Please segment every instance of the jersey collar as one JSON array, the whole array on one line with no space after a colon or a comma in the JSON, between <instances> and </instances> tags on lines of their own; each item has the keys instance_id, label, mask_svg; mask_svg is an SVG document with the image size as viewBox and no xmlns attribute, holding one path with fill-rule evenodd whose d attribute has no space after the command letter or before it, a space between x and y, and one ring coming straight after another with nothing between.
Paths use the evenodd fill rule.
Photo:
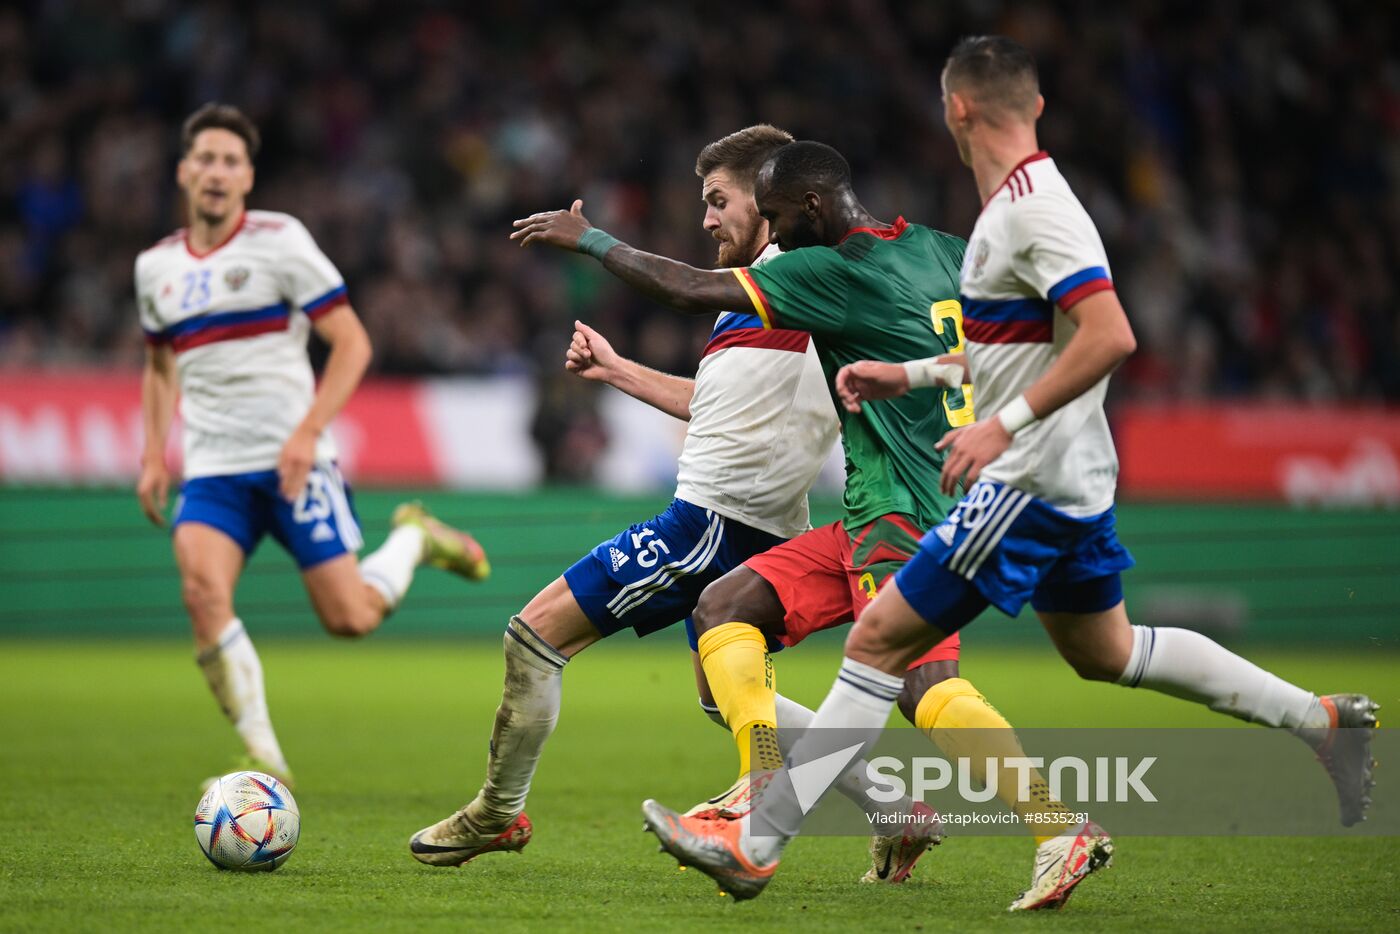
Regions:
<instances>
[{"instance_id":1,"label":"jersey collar","mask_svg":"<svg viewBox=\"0 0 1400 934\"><path fill-rule=\"evenodd\" d=\"M1019 161L1007 174L1006 178L994 189L992 193L983 204L983 210L999 192L1011 182L1012 177L1030 163L1050 158L1048 152L1044 150L1040 150Z\"/></svg>"},{"instance_id":2,"label":"jersey collar","mask_svg":"<svg viewBox=\"0 0 1400 934\"><path fill-rule=\"evenodd\" d=\"M196 251L190 242L188 227L184 233L184 244L188 253L196 259L205 259L228 244L243 228L247 220L246 209L240 215L238 220L231 232L220 242L203 253Z\"/></svg>"},{"instance_id":3,"label":"jersey collar","mask_svg":"<svg viewBox=\"0 0 1400 934\"><path fill-rule=\"evenodd\" d=\"M853 235L860 233L870 234L884 240L894 240L903 234L909 225L903 217L899 215L891 226L883 227L856 227L848 230L838 242L843 242Z\"/></svg>"}]
</instances>

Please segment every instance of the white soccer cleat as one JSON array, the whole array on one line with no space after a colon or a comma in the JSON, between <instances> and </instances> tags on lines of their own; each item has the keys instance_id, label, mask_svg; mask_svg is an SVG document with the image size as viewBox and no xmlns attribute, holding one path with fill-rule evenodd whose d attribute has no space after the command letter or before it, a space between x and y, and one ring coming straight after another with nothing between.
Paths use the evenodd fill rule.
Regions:
<instances>
[{"instance_id":1,"label":"white soccer cleat","mask_svg":"<svg viewBox=\"0 0 1400 934\"><path fill-rule=\"evenodd\" d=\"M442 866L460 866L483 854L497 851L520 852L532 837L532 824L523 812L504 830L479 830L472 825L463 809L443 820L414 834L409 842L410 851L415 859L427 865Z\"/></svg>"},{"instance_id":2,"label":"white soccer cleat","mask_svg":"<svg viewBox=\"0 0 1400 934\"><path fill-rule=\"evenodd\" d=\"M1091 822L1086 822L1040 845L1036 852L1031 887L1010 905L1009 911L1056 909L1062 908L1075 887L1091 873L1110 864L1114 849L1112 840L1101 827Z\"/></svg>"},{"instance_id":3,"label":"white soccer cleat","mask_svg":"<svg viewBox=\"0 0 1400 934\"><path fill-rule=\"evenodd\" d=\"M939 844L943 839L942 824L937 812L922 802L915 802L909 817L896 833L884 835L878 834L872 835L869 848L872 864L860 881L866 883L900 884L908 878L916 863L929 848Z\"/></svg>"},{"instance_id":4,"label":"white soccer cleat","mask_svg":"<svg viewBox=\"0 0 1400 934\"><path fill-rule=\"evenodd\" d=\"M1373 771L1377 764L1371 755L1372 732L1378 725L1375 714L1380 706L1365 694L1335 694L1321 697L1320 702L1329 715L1330 725L1326 739L1316 751L1318 759L1326 769L1335 786L1339 802L1341 824L1351 826L1366 819L1365 814L1371 803L1370 792L1374 785Z\"/></svg>"},{"instance_id":5,"label":"white soccer cleat","mask_svg":"<svg viewBox=\"0 0 1400 934\"><path fill-rule=\"evenodd\" d=\"M680 816L705 820L740 820L752 811L755 796L771 781L775 773L771 771L754 771L739 778L730 788L718 795L695 805Z\"/></svg>"}]
</instances>

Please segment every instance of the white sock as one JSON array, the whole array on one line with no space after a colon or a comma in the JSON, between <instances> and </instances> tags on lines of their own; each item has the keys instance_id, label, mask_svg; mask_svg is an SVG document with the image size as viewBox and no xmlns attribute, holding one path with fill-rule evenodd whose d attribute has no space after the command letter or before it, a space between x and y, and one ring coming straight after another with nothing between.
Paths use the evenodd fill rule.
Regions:
<instances>
[{"instance_id":1,"label":"white sock","mask_svg":"<svg viewBox=\"0 0 1400 934\"><path fill-rule=\"evenodd\" d=\"M217 645L198 653L197 661L216 699L242 739L248 754L285 773L289 770L272 726L265 696L262 667L257 653L240 620L234 617L220 634Z\"/></svg>"},{"instance_id":2,"label":"white sock","mask_svg":"<svg viewBox=\"0 0 1400 934\"><path fill-rule=\"evenodd\" d=\"M867 762L862 758L855 761L836 783L834 788L864 811L877 808L882 812L907 816L912 813L913 801L907 797L887 805L879 805L866 792L875 785L869 777ZM791 752L793 735L786 730L810 727L816 715L814 711L782 695L775 694L779 747L785 761Z\"/></svg>"},{"instance_id":3,"label":"white sock","mask_svg":"<svg viewBox=\"0 0 1400 934\"><path fill-rule=\"evenodd\" d=\"M1133 648L1128 665L1117 683L1131 687L1143 687L1204 704L1215 710L1244 720L1289 729L1311 742L1311 733L1329 727L1329 717L1316 696L1281 679L1234 654L1200 633L1178 628L1133 626Z\"/></svg>"},{"instance_id":4,"label":"white sock","mask_svg":"<svg viewBox=\"0 0 1400 934\"><path fill-rule=\"evenodd\" d=\"M389 610L395 609L408 590L423 552L424 532L419 526L408 524L394 529L380 547L362 560L359 567L362 579L382 595Z\"/></svg>"},{"instance_id":5,"label":"white sock","mask_svg":"<svg viewBox=\"0 0 1400 934\"><path fill-rule=\"evenodd\" d=\"M543 746L554 729L560 708L563 668L568 659L542 639L517 615L508 624L503 644L506 664L505 685L501 704L497 712L489 749L487 775L481 790L467 807L468 817L479 830L505 829L522 811Z\"/></svg>"},{"instance_id":6,"label":"white sock","mask_svg":"<svg viewBox=\"0 0 1400 934\"><path fill-rule=\"evenodd\" d=\"M834 750L827 749L834 739L824 731L838 729L860 732L866 750L872 745L887 722L903 684L903 677L889 674L849 658L845 658L833 687L811 720L808 732L796 745L790 756L791 761L808 762ZM802 809L786 780L772 783L760 805L764 810L764 821L779 833L771 836L754 836L745 832L742 839L748 857L758 865L766 865L778 857L788 841L797 835L803 816Z\"/></svg>"}]
</instances>

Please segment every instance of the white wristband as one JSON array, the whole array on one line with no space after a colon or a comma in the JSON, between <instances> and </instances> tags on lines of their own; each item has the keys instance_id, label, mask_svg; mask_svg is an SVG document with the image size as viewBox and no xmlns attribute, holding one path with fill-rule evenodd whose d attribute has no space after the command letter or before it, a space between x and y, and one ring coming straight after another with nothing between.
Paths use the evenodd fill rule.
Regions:
<instances>
[{"instance_id":1,"label":"white wristband","mask_svg":"<svg viewBox=\"0 0 1400 934\"><path fill-rule=\"evenodd\" d=\"M1019 395L999 411L997 416L1009 434L1014 435L1037 420L1037 416L1031 408L1023 395Z\"/></svg>"},{"instance_id":2,"label":"white wristband","mask_svg":"<svg viewBox=\"0 0 1400 934\"><path fill-rule=\"evenodd\" d=\"M961 385L963 378L964 367L957 364L938 363L936 358L926 358L918 360L907 361L902 364L908 378L910 389L941 387L949 387Z\"/></svg>"}]
</instances>

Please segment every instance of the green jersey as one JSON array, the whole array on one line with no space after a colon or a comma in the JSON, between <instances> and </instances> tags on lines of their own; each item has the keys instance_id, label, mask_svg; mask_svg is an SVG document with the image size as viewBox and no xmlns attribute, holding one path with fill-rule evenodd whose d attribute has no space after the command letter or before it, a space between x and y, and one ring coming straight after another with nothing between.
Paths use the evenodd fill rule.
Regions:
<instances>
[{"instance_id":1,"label":"green jersey","mask_svg":"<svg viewBox=\"0 0 1400 934\"><path fill-rule=\"evenodd\" d=\"M963 351L959 274L966 243L962 239L921 226L908 224L900 217L891 228L855 228L835 247L810 247L784 252L760 266L734 270L766 327L810 331L834 398L834 377L841 366L865 359L897 362ZM941 522L955 501L938 490L943 455L934 445L950 429L973 421L971 386L960 389L922 389L895 399L867 402L858 414L848 413L837 400L845 458L844 525L850 531L891 512L908 516L925 530Z\"/></svg>"}]
</instances>

